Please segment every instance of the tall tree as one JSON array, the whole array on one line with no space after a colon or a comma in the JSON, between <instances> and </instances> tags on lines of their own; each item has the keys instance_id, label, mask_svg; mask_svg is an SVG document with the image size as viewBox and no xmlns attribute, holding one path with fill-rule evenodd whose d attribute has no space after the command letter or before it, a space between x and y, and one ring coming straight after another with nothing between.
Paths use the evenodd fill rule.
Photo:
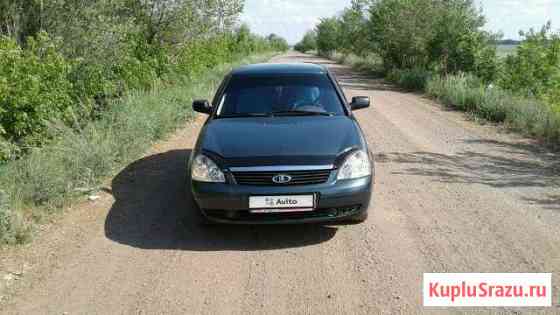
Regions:
<instances>
[{"instance_id":1,"label":"tall tree","mask_svg":"<svg viewBox=\"0 0 560 315\"><path fill-rule=\"evenodd\" d=\"M365 0L353 0L351 7L345 9L339 19L339 34L341 50L347 53L353 53L359 55L366 55L370 49L372 43L369 39L366 28L367 24L367 19L365 10L366 6Z\"/></svg>"},{"instance_id":2,"label":"tall tree","mask_svg":"<svg viewBox=\"0 0 560 315\"><path fill-rule=\"evenodd\" d=\"M340 25L338 19L333 17L333 18L323 18L316 28L317 38L317 48L320 54L327 55L335 51L340 44L340 35L339 37Z\"/></svg>"},{"instance_id":3,"label":"tall tree","mask_svg":"<svg viewBox=\"0 0 560 315\"><path fill-rule=\"evenodd\" d=\"M435 67L443 73L454 73L459 71L476 72L480 75L486 77L489 73L483 74L477 61L482 55L495 55L494 47L491 43L494 39L490 34L482 30L485 23L485 19L481 12L474 5L472 0L448 0L444 2L436 1L434 7L434 20L432 28L434 31L428 42L429 57ZM497 69L489 69L493 74Z\"/></svg>"},{"instance_id":4,"label":"tall tree","mask_svg":"<svg viewBox=\"0 0 560 315\"><path fill-rule=\"evenodd\" d=\"M316 50L317 48L317 33L313 30L311 30L307 32L306 33L301 41L294 47L296 50L304 53L309 51Z\"/></svg>"},{"instance_id":5,"label":"tall tree","mask_svg":"<svg viewBox=\"0 0 560 315\"><path fill-rule=\"evenodd\" d=\"M374 0L369 8L370 16L370 20L368 29L372 39L378 47L377 52L383 57L385 66L389 68L395 67L400 68L423 67L429 63L428 56L428 49L427 44L433 33L433 10L435 0Z\"/></svg>"}]
</instances>

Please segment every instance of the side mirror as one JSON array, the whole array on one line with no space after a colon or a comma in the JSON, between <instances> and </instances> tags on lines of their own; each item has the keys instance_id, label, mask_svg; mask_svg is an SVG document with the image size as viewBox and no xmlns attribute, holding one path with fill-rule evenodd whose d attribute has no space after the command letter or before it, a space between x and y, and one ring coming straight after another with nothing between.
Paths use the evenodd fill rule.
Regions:
<instances>
[{"instance_id":1,"label":"side mirror","mask_svg":"<svg viewBox=\"0 0 560 315\"><path fill-rule=\"evenodd\" d=\"M211 114L212 112L212 107L208 101L206 100L195 100L192 105L194 111L197 112L207 114Z\"/></svg>"},{"instance_id":2,"label":"side mirror","mask_svg":"<svg viewBox=\"0 0 560 315\"><path fill-rule=\"evenodd\" d=\"M350 107L352 111L356 110L370 107L370 98L366 96L358 96L352 98L352 103L351 101Z\"/></svg>"}]
</instances>

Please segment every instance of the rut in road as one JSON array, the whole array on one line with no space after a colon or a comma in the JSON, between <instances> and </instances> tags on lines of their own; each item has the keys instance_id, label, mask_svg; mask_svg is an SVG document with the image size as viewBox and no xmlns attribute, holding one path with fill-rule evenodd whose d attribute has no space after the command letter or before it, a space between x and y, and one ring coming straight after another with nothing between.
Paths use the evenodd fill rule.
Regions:
<instances>
[{"instance_id":1,"label":"rut in road","mask_svg":"<svg viewBox=\"0 0 560 315\"><path fill-rule=\"evenodd\" d=\"M0 313L141 313L208 314L304 314L358 314L439 312L422 308L422 276L424 272L553 272L554 292L558 292L560 264L560 166L558 156L530 141L504 132L493 126L481 126L465 119L463 114L446 110L418 94L407 93L327 60L302 54L291 53L277 58L272 62L312 62L325 64L336 74L348 97L366 95L373 97L373 107L356 113L376 158L376 190L369 220L365 224L349 226L199 227L192 222L192 200L186 192L184 168L202 122L203 116L155 147L144 157L126 167L111 181L100 200L76 205L66 216L47 228L31 246L5 250L0 261L0 271L23 271L23 275L2 288ZM544 312L557 313L560 309L557 305Z\"/></svg>"}]
</instances>

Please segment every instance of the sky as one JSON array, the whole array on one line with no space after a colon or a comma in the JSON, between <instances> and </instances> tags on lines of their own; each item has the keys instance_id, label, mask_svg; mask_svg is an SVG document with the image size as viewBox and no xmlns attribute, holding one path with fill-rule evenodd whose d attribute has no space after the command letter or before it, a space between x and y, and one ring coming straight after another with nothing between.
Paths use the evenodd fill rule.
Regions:
<instances>
[{"instance_id":1,"label":"sky","mask_svg":"<svg viewBox=\"0 0 560 315\"><path fill-rule=\"evenodd\" d=\"M322 17L329 17L339 13L350 4L351 0L245 0L245 10L242 16L242 21L248 23L253 31L259 34L264 35L275 33L285 38L292 44L297 43L306 31L313 28ZM552 20L554 29L560 29L560 0L477 0L476 4L482 8L487 19L486 29L495 32L502 31L504 38L519 39L519 30L527 30L531 28L540 28L548 20Z\"/></svg>"}]
</instances>

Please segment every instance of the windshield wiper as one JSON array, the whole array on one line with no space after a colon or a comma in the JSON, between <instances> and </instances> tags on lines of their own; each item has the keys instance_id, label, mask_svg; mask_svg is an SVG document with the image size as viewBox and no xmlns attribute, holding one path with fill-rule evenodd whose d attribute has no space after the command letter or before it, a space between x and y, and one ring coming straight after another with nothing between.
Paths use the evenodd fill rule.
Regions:
<instances>
[{"instance_id":1,"label":"windshield wiper","mask_svg":"<svg viewBox=\"0 0 560 315\"><path fill-rule=\"evenodd\" d=\"M335 114L336 113L328 112L307 111L301 110L293 110L289 111L280 111L272 112L272 115L276 116L280 116L284 115L289 116L289 115L298 116L310 115L310 116L314 115L321 116L334 116Z\"/></svg>"},{"instance_id":2,"label":"windshield wiper","mask_svg":"<svg viewBox=\"0 0 560 315\"><path fill-rule=\"evenodd\" d=\"M250 117L269 117L272 115L269 113L235 113L233 114L229 114L219 115L218 118L231 118Z\"/></svg>"}]
</instances>

